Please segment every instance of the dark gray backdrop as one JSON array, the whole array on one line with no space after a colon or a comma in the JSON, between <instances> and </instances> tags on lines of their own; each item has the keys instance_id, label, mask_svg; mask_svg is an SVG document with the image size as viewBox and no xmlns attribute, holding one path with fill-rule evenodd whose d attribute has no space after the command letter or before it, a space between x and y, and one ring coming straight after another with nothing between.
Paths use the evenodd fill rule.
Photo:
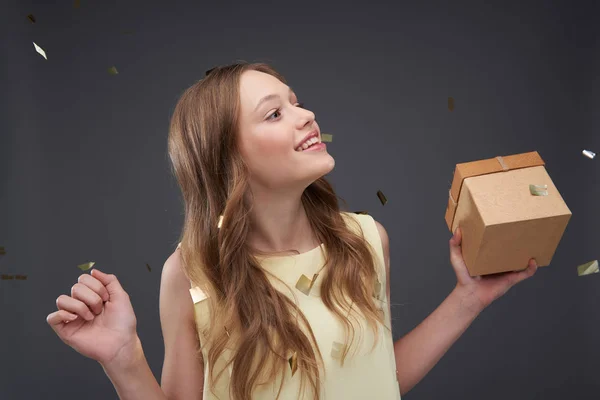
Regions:
<instances>
[{"instance_id":1,"label":"dark gray backdrop","mask_svg":"<svg viewBox=\"0 0 600 400\"><path fill-rule=\"evenodd\" d=\"M600 386L600 319L596 304L600 298L600 275L577 277L576 265L598 258L598 209L600 160L582 157L582 149L600 150L599 6L587 3L529 1L518 5L446 2L410 4L321 5L304 2L164 2L82 1L79 10L68 0L56 2L3 1L1 20L0 243L8 252L0 262L0 274L28 274L27 281L0 281L0 399L98 399L117 398L99 364L84 358L62 343L44 321L59 294L68 292L80 273L76 265L94 260L99 268L116 274L131 296L139 323L139 332L152 370L159 378L164 353L157 308L161 266L174 248L182 220L180 196L169 169L166 146L169 117L180 92L203 76L205 69L239 59L270 62L286 76L308 108L314 110L324 133L334 134L329 150L337 161L330 180L352 210L366 209L387 228L391 240L392 294L395 339L410 331L432 311L454 287L455 279L448 257L448 232L443 218L455 163L537 150L574 215L550 266L517 287L483 313L425 379L405 398L410 399L597 399ZM48 61L35 52L32 40L47 51ZM447 110L447 96L455 97L455 112ZM376 195L380 189L389 201L382 207ZM120 74L111 76L106 70L114 65ZM31 13L38 19L34 25L25 18Z\"/></svg>"}]
</instances>

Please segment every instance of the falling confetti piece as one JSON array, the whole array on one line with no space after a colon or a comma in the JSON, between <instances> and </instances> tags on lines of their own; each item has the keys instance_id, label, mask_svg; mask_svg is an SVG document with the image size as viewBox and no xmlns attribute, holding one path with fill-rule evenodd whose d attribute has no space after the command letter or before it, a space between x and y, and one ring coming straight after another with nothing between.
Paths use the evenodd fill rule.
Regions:
<instances>
[{"instance_id":1,"label":"falling confetti piece","mask_svg":"<svg viewBox=\"0 0 600 400\"><path fill-rule=\"evenodd\" d=\"M222 214L219 218L218 225L217 223L217 228L220 229L222 225L223 220L223 216Z\"/></svg>"},{"instance_id":2,"label":"falling confetti piece","mask_svg":"<svg viewBox=\"0 0 600 400\"><path fill-rule=\"evenodd\" d=\"M448 97L448 110L452 112L453 110L454 112L454 98L452 97Z\"/></svg>"},{"instance_id":3,"label":"falling confetti piece","mask_svg":"<svg viewBox=\"0 0 600 400\"><path fill-rule=\"evenodd\" d=\"M293 352L295 353L289 358L289 363L291 370L292 376L294 375L297 370L298 366L297 365L297 352Z\"/></svg>"},{"instance_id":4,"label":"falling confetti piece","mask_svg":"<svg viewBox=\"0 0 600 400\"><path fill-rule=\"evenodd\" d=\"M380 189L377 193L377 195L380 200L383 206L384 205L387 203L387 200L385 196Z\"/></svg>"},{"instance_id":5,"label":"falling confetti piece","mask_svg":"<svg viewBox=\"0 0 600 400\"><path fill-rule=\"evenodd\" d=\"M118 72L115 66L111 66L113 67L108 68L108 73L112 75L117 75L118 73Z\"/></svg>"},{"instance_id":6,"label":"falling confetti piece","mask_svg":"<svg viewBox=\"0 0 600 400\"><path fill-rule=\"evenodd\" d=\"M538 196L546 196L548 195L547 190L547 185L531 185L530 183L529 187L531 195Z\"/></svg>"},{"instance_id":7,"label":"falling confetti piece","mask_svg":"<svg viewBox=\"0 0 600 400\"><path fill-rule=\"evenodd\" d=\"M332 134L321 134L321 141L324 142L332 142L333 136Z\"/></svg>"},{"instance_id":8,"label":"falling confetti piece","mask_svg":"<svg viewBox=\"0 0 600 400\"><path fill-rule=\"evenodd\" d=\"M74 8L79 8L80 6L80 0L75 0L74 3Z\"/></svg>"},{"instance_id":9,"label":"falling confetti piece","mask_svg":"<svg viewBox=\"0 0 600 400\"><path fill-rule=\"evenodd\" d=\"M35 50L47 60L47 56L44 50L40 47L34 42L33 42L35 49Z\"/></svg>"},{"instance_id":10,"label":"falling confetti piece","mask_svg":"<svg viewBox=\"0 0 600 400\"><path fill-rule=\"evenodd\" d=\"M341 359L346 347L344 344L337 342L333 341L332 347L331 356L336 359Z\"/></svg>"},{"instance_id":11,"label":"falling confetti piece","mask_svg":"<svg viewBox=\"0 0 600 400\"><path fill-rule=\"evenodd\" d=\"M83 271L89 270L91 268L95 265L95 262L89 262L84 264L78 265L78 268L82 270Z\"/></svg>"},{"instance_id":12,"label":"falling confetti piece","mask_svg":"<svg viewBox=\"0 0 600 400\"><path fill-rule=\"evenodd\" d=\"M15 278L17 280L26 280L27 278L27 276L25 275L16 275Z\"/></svg>"},{"instance_id":13,"label":"falling confetti piece","mask_svg":"<svg viewBox=\"0 0 600 400\"><path fill-rule=\"evenodd\" d=\"M149 272L151 272L151 268L147 262L146 265L146 266Z\"/></svg>"},{"instance_id":14,"label":"falling confetti piece","mask_svg":"<svg viewBox=\"0 0 600 400\"><path fill-rule=\"evenodd\" d=\"M318 274L314 274L313 278L312 280L307 277L307 276L303 274L299 279L295 287L300 291L306 295L308 296L318 276Z\"/></svg>"},{"instance_id":15,"label":"falling confetti piece","mask_svg":"<svg viewBox=\"0 0 600 400\"><path fill-rule=\"evenodd\" d=\"M588 150L583 150L582 153L585 156L591 159L592 159L597 155L593 152Z\"/></svg>"},{"instance_id":16,"label":"falling confetti piece","mask_svg":"<svg viewBox=\"0 0 600 400\"><path fill-rule=\"evenodd\" d=\"M26 17L33 23L37 22L36 21L35 16L34 18L33 14L30 14Z\"/></svg>"},{"instance_id":17,"label":"falling confetti piece","mask_svg":"<svg viewBox=\"0 0 600 400\"><path fill-rule=\"evenodd\" d=\"M581 265L577 267L578 275L578 276L582 276L600 272L598 261L599 260L595 260L582 265Z\"/></svg>"},{"instance_id":18,"label":"falling confetti piece","mask_svg":"<svg viewBox=\"0 0 600 400\"><path fill-rule=\"evenodd\" d=\"M1 280L13 280L14 278L14 276L10 275L2 274L0 277Z\"/></svg>"},{"instance_id":19,"label":"falling confetti piece","mask_svg":"<svg viewBox=\"0 0 600 400\"><path fill-rule=\"evenodd\" d=\"M6 253L5 248L1 246L0 247L0 255L5 255Z\"/></svg>"},{"instance_id":20,"label":"falling confetti piece","mask_svg":"<svg viewBox=\"0 0 600 400\"><path fill-rule=\"evenodd\" d=\"M193 303L195 304L204 300L208 297L204 291L198 287L196 285L196 287L189 289L192 299Z\"/></svg>"}]
</instances>

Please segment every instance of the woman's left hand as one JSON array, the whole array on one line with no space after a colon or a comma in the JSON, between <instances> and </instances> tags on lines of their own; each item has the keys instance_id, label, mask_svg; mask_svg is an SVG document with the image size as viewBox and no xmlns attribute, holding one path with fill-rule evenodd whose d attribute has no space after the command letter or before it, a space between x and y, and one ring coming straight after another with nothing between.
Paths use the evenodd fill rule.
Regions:
<instances>
[{"instance_id":1,"label":"woman's left hand","mask_svg":"<svg viewBox=\"0 0 600 400\"><path fill-rule=\"evenodd\" d=\"M512 287L518 283L534 275L537 270L537 264L534 259L530 259L528 267L521 271L496 274L483 276L471 277L468 271L462 255L461 240L462 242L462 234L459 227L449 242L450 248L450 260L457 277L457 284L456 289L464 296L464 300L472 307L482 310L488 306L494 301L502 296Z\"/></svg>"}]
</instances>

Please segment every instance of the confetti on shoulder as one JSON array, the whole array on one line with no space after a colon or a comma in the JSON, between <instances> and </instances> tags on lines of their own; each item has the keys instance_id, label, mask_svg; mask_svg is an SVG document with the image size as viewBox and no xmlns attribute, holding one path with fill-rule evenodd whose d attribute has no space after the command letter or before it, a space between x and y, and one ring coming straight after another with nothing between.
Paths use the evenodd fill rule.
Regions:
<instances>
[{"instance_id":1,"label":"confetti on shoulder","mask_svg":"<svg viewBox=\"0 0 600 400\"><path fill-rule=\"evenodd\" d=\"M47 56L44 50L34 42L33 42L35 49L35 50L47 60Z\"/></svg>"},{"instance_id":2,"label":"confetti on shoulder","mask_svg":"<svg viewBox=\"0 0 600 400\"><path fill-rule=\"evenodd\" d=\"M95 262L89 262L87 263L83 263L85 264L78 265L78 268L84 271L91 269L95 264Z\"/></svg>"}]
</instances>

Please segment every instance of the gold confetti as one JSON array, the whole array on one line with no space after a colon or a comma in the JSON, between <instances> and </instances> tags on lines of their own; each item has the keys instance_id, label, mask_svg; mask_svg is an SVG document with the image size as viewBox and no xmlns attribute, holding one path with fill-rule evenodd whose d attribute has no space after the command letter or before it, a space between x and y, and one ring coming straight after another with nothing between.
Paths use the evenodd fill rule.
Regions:
<instances>
[{"instance_id":1,"label":"gold confetti","mask_svg":"<svg viewBox=\"0 0 600 400\"><path fill-rule=\"evenodd\" d=\"M534 185L530 184L529 186L530 192L532 195L537 196L546 196L548 195L547 190L547 185Z\"/></svg>"},{"instance_id":2,"label":"gold confetti","mask_svg":"<svg viewBox=\"0 0 600 400\"><path fill-rule=\"evenodd\" d=\"M83 271L89 270L91 268L95 265L95 262L89 262L87 263L83 263L85 264L78 265L78 268L82 270Z\"/></svg>"},{"instance_id":3,"label":"gold confetti","mask_svg":"<svg viewBox=\"0 0 600 400\"><path fill-rule=\"evenodd\" d=\"M452 97L448 97L448 110L452 112L453 110L454 112L454 98Z\"/></svg>"},{"instance_id":4,"label":"gold confetti","mask_svg":"<svg viewBox=\"0 0 600 400\"><path fill-rule=\"evenodd\" d=\"M44 50L40 47L34 42L33 42L35 49L35 50L47 60L47 56Z\"/></svg>"},{"instance_id":5,"label":"gold confetti","mask_svg":"<svg viewBox=\"0 0 600 400\"><path fill-rule=\"evenodd\" d=\"M582 265L581 265L577 267L578 275L578 276L582 276L600 272L598 261L599 260L595 260Z\"/></svg>"},{"instance_id":6,"label":"gold confetti","mask_svg":"<svg viewBox=\"0 0 600 400\"><path fill-rule=\"evenodd\" d=\"M589 150L583 150L582 153L585 156L591 159L593 159L596 155L595 153Z\"/></svg>"},{"instance_id":7,"label":"gold confetti","mask_svg":"<svg viewBox=\"0 0 600 400\"><path fill-rule=\"evenodd\" d=\"M146 266L149 272L151 272L151 268L147 262L146 265Z\"/></svg>"},{"instance_id":8,"label":"gold confetti","mask_svg":"<svg viewBox=\"0 0 600 400\"><path fill-rule=\"evenodd\" d=\"M332 142L333 136L332 134L321 134L321 141L324 142Z\"/></svg>"},{"instance_id":9,"label":"gold confetti","mask_svg":"<svg viewBox=\"0 0 600 400\"><path fill-rule=\"evenodd\" d=\"M2 274L0 277L1 280L13 280L14 278L14 276L10 275Z\"/></svg>"},{"instance_id":10,"label":"gold confetti","mask_svg":"<svg viewBox=\"0 0 600 400\"><path fill-rule=\"evenodd\" d=\"M381 190L380 189L377 193L377 195L380 200L383 206L384 205L387 203L387 200L385 196Z\"/></svg>"},{"instance_id":11,"label":"gold confetti","mask_svg":"<svg viewBox=\"0 0 600 400\"><path fill-rule=\"evenodd\" d=\"M20 280L25 280L27 279L27 275L15 275L15 279Z\"/></svg>"},{"instance_id":12,"label":"gold confetti","mask_svg":"<svg viewBox=\"0 0 600 400\"><path fill-rule=\"evenodd\" d=\"M354 213L356 214L367 215L368 215L368 211L355 211Z\"/></svg>"},{"instance_id":13,"label":"gold confetti","mask_svg":"<svg viewBox=\"0 0 600 400\"><path fill-rule=\"evenodd\" d=\"M382 285L378 278L376 278L374 285L374 294L375 298L380 299L380 297Z\"/></svg>"},{"instance_id":14,"label":"gold confetti","mask_svg":"<svg viewBox=\"0 0 600 400\"><path fill-rule=\"evenodd\" d=\"M111 66L113 67L108 68L108 73L112 75L117 75L118 73L118 72L115 66Z\"/></svg>"},{"instance_id":15,"label":"gold confetti","mask_svg":"<svg viewBox=\"0 0 600 400\"><path fill-rule=\"evenodd\" d=\"M230 338L230 334L226 326L224 326L224 329L228 337L229 338Z\"/></svg>"},{"instance_id":16,"label":"gold confetti","mask_svg":"<svg viewBox=\"0 0 600 400\"><path fill-rule=\"evenodd\" d=\"M2 246L0 246L0 255L5 255L6 253L5 248Z\"/></svg>"},{"instance_id":17,"label":"gold confetti","mask_svg":"<svg viewBox=\"0 0 600 400\"><path fill-rule=\"evenodd\" d=\"M332 345L331 356L335 359L341 359L346 347L344 344L337 342L334 341Z\"/></svg>"},{"instance_id":18,"label":"gold confetti","mask_svg":"<svg viewBox=\"0 0 600 400\"><path fill-rule=\"evenodd\" d=\"M217 225L218 229L220 229L222 225L223 220L223 216L222 214L219 218L219 220Z\"/></svg>"},{"instance_id":19,"label":"gold confetti","mask_svg":"<svg viewBox=\"0 0 600 400\"><path fill-rule=\"evenodd\" d=\"M293 352L295 353L289 358L289 363L291 370L292 376L294 375L298 368L297 363L297 352Z\"/></svg>"},{"instance_id":20,"label":"gold confetti","mask_svg":"<svg viewBox=\"0 0 600 400\"><path fill-rule=\"evenodd\" d=\"M318 276L318 274L314 274L313 279L311 280L305 275L303 273L299 279L295 287L300 291L306 295L308 296Z\"/></svg>"},{"instance_id":21,"label":"gold confetti","mask_svg":"<svg viewBox=\"0 0 600 400\"><path fill-rule=\"evenodd\" d=\"M33 14L30 14L26 17L33 23L37 22L36 21L35 16L34 18Z\"/></svg>"},{"instance_id":22,"label":"gold confetti","mask_svg":"<svg viewBox=\"0 0 600 400\"><path fill-rule=\"evenodd\" d=\"M195 304L204 300L208 297L204 291L198 287L196 285L196 287L189 289L194 305Z\"/></svg>"}]
</instances>

